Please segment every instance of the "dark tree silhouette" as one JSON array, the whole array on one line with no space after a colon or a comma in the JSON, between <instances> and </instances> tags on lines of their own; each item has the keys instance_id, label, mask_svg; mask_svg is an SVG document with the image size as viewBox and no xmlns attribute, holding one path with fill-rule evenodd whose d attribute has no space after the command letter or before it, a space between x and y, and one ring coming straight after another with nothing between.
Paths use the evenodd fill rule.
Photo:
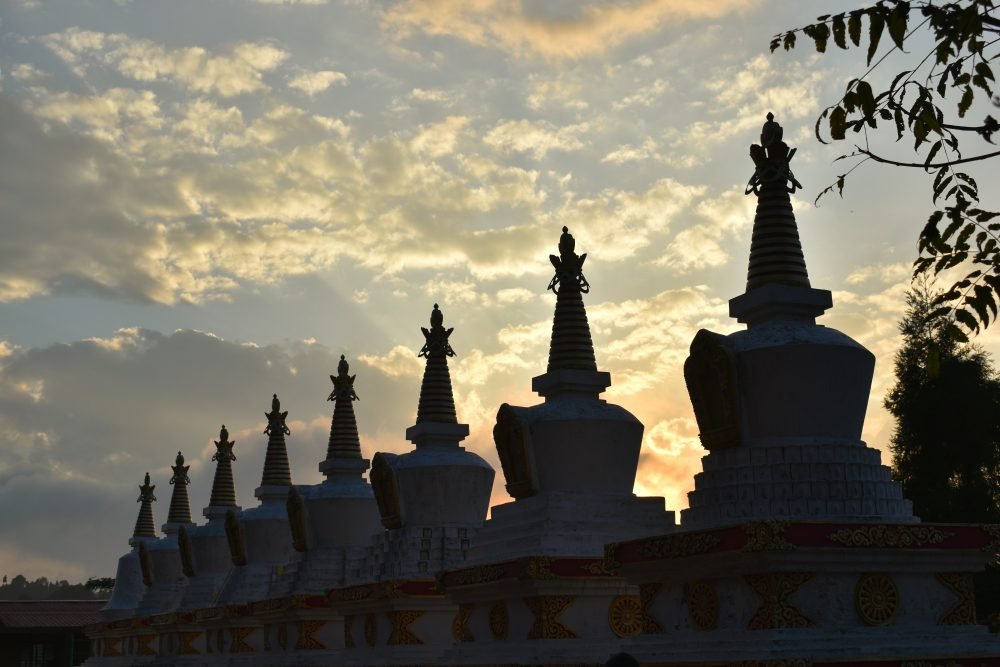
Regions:
<instances>
[{"instance_id":1,"label":"dark tree silhouette","mask_svg":"<svg viewBox=\"0 0 1000 667\"><path fill-rule=\"evenodd\" d=\"M816 198L835 190L842 195L847 177L859 166L872 161L898 167L923 169L933 177L930 196L935 208L918 236L919 255L914 264L914 276L962 267L966 275L935 297L935 307L951 313L947 326L952 336L963 342L997 319L1000 293L1000 214L981 207L979 185L962 167L969 163L1000 158L993 136L1000 133L1000 123L989 114L979 121L964 120L978 95L1000 105L993 93L995 77L991 64L1000 58L1000 9L994 0L961 0L936 5L931 1L881 0L872 6L819 17L816 23L775 35L770 44L771 51L794 48L799 34L810 37L817 51L824 54L831 39L841 49L867 46L866 71L848 82L843 97L822 112L814 129L820 142L852 140L855 150L836 158L849 160L852 165ZM883 132L912 144L913 159L894 159L873 149L873 140ZM876 92L872 87L873 71L900 66L889 86ZM888 45L880 57L879 44Z\"/></svg>"}]
</instances>

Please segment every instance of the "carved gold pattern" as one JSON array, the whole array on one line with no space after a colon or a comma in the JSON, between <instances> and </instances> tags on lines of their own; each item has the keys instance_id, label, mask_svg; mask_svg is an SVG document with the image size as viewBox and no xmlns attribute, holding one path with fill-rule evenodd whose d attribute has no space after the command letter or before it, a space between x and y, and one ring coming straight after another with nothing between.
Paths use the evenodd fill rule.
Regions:
<instances>
[{"instance_id":1,"label":"carved gold pattern","mask_svg":"<svg viewBox=\"0 0 1000 667\"><path fill-rule=\"evenodd\" d=\"M957 601L937 622L942 625L976 625L976 616L975 593L972 574L964 572L951 572L949 573L938 573L936 577L938 581L956 595Z\"/></svg>"},{"instance_id":2,"label":"carved gold pattern","mask_svg":"<svg viewBox=\"0 0 1000 667\"><path fill-rule=\"evenodd\" d=\"M461 604L452 622L452 637L457 642L469 642L474 641L474 637L469 628L468 624L473 608L473 604Z\"/></svg>"},{"instance_id":3,"label":"carved gold pattern","mask_svg":"<svg viewBox=\"0 0 1000 667\"><path fill-rule=\"evenodd\" d=\"M250 627L232 627L230 630L231 641L230 650L231 653L248 653L254 651L253 647L246 641L256 628Z\"/></svg>"},{"instance_id":4,"label":"carved gold pattern","mask_svg":"<svg viewBox=\"0 0 1000 667\"><path fill-rule=\"evenodd\" d=\"M279 623L276 632L276 637L279 648L284 651L288 649L288 627L286 623Z\"/></svg>"},{"instance_id":5,"label":"carved gold pattern","mask_svg":"<svg viewBox=\"0 0 1000 667\"><path fill-rule=\"evenodd\" d=\"M353 648L356 646L353 635L353 629L354 615L344 615L343 624L344 642L345 648Z\"/></svg>"},{"instance_id":6,"label":"carved gold pattern","mask_svg":"<svg viewBox=\"0 0 1000 667\"><path fill-rule=\"evenodd\" d=\"M156 655L156 651L153 650L152 645L153 640L156 638L156 635L149 634L147 635L140 635L135 638L135 644L132 650L136 655L143 656L151 656Z\"/></svg>"},{"instance_id":7,"label":"carved gold pattern","mask_svg":"<svg viewBox=\"0 0 1000 667\"><path fill-rule=\"evenodd\" d=\"M662 628L657 622L653 616L651 611L651 607L657 595L662 587L662 584L655 582L650 582L639 585L640 598L643 626L643 634L657 634L663 632Z\"/></svg>"},{"instance_id":8,"label":"carved gold pattern","mask_svg":"<svg viewBox=\"0 0 1000 667\"><path fill-rule=\"evenodd\" d=\"M524 573L528 578L539 580L546 580L555 579L556 575L552 572L551 567L556 559L553 557L547 557L540 556L536 557L530 557L525 560Z\"/></svg>"},{"instance_id":9,"label":"carved gold pattern","mask_svg":"<svg viewBox=\"0 0 1000 667\"><path fill-rule=\"evenodd\" d=\"M505 489L514 498L524 498L534 495L530 467L530 457L528 441L530 437L528 426L518 416L515 408L504 402L499 409L493 431L494 440L506 482Z\"/></svg>"},{"instance_id":10,"label":"carved gold pattern","mask_svg":"<svg viewBox=\"0 0 1000 667\"><path fill-rule=\"evenodd\" d=\"M687 584L687 605L690 618L695 628L705 631L715 630L718 621L719 609L719 597L714 583L702 580Z\"/></svg>"},{"instance_id":11,"label":"carved gold pattern","mask_svg":"<svg viewBox=\"0 0 1000 667\"><path fill-rule=\"evenodd\" d=\"M200 653L194 646L194 642L203 634L201 631L180 631L179 654L182 655L196 655Z\"/></svg>"},{"instance_id":12,"label":"carved gold pattern","mask_svg":"<svg viewBox=\"0 0 1000 667\"><path fill-rule=\"evenodd\" d=\"M414 610L395 610L388 613L391 626L390 636L388 642L389 645L416 645L423 644L423 641L412 631L411 627L413 623L424 615L424 611Z\"/></svg>"},{"instance_id":13,"label":"carved gold pattern","mask_svg":"<svg viewBox=\"0 0 1000 667\"><path fill-rule=\"evenodd\" d=\"M705 553L719 544L721 540L716 535L709 533L689 533L678 535L667 535L646 540L641 545L642 554L648 558L659 558L664 559L685 557Z\"/></svg>"},{"instance_id":14,"label":"carved gold pattern","mask_svg":"<svg viewBox=\"0 0 1000 667\"><path fill-rule=\"evenodd\" d=\"M898 611L900 598L898 589L894 581L889 575L881 573L862 574L855 587L855 608L862 621L869 626L880 626L890 624Z\"/></svg>"},{"instance_id":15,"label":"carved gold pattern","mask_svg":"<svg viewBox=\"0 0 1000 667\"><path fill-rule=\"evenodd\" d=\"M940 543L954 534L932 526L910 525L883 525L878 525L844 528L836 531L829 536L830 540L849 547L882 548L906 548Z\"/></svg>"},{"instance_id":16,"label":"carved gold pattern","mask_svg":"<svg viewBox=\"0 0 1000 667\"><path fill-rule=\"evenodd\" d=\"M609 605L608 618L609 626L616 636L623 638L635 636L641 633L643 625L642 620L642 610L638 598L631 596L616 596Z\"/></svg>"},{"instance_id":17,"label":"carved gold pattern","mask_svg":"<svg viewBox=\"0 0 1000 667\"><path fill-rule=\"evenodd\" d=\"M300 620L298 623L298 637L296 645L296 650L325 650L327 647L319 640L314 635L325 626L327 622L322 620Z\"/></svg>"},{"instance_id":18,"label":"carved gold pattern","mask_svg":"<svg viewBox=\"0 0 1000 667\"><path fill-rule=\"evenodd\" d=\"M503 577L505 573L505 568L501 566L489 565L483 565L470 568L456 572L450 576L450 585L457 586L471 585L491 582L499 579Z\"/></svg>"},{"instance_id":19,"label":"carved gold pattern","mask_svg":"<svg viewBox=\"0 0 1000 667\"><path fill-rule=\"evenodd\" d=\"M528 639L561 639L576 638L577 634L570 628L561 622L559 617L575 600L576 596L534 596L523 599L534 617L534 621L528 633Z\"/></svg>"},{"instance_id":20,"label":"carved gold pattern","mask_svg":"<svg viewBox=\"0 0 1000 667\"><path fill-rule=\"evenodd\" d=\"M118 657L122 656L121 647L122 638L108 638L105 640L104 655L110 657Z\"/></svg>"},{"instance_id":21,"label":"carved gold pattern","mask_svg":"<svg viewBox=\"0 0 1000 667\"><path fill-rule=\"evenodd\" d=\"M609 566L609 561L606 559L601 559L586 564L581 568L585 571L595 576L608 576L613 574L613 572Z\"/></svg>"},{"instance_id":22,"label":"carved gold pattern","mask_svg":"<svg viewBox=\"0 0 1000 667\"><path fill-rule=\"evenodd\" d=\"M761 605L749 620L748 629L754 630L809 627L814 623L792 605L789 599L802 585L813 577L813 573L772 573L768 574L746 575L745 579L748 584L761 599Z\"/></svg>"},{"instance_id":23,"label":"carved gold pattern","mask_svg":"<svg viewBox=\"0 0 1000 667\"><path fill-rule=\"evenodd\" d=\"M507 640L509 632L509 618L506 604L502 601L497 601L491 605L489 612L489 624L491 633L494 639L499 640Z\"/></svg>"},{"instance_id":24,"label":"carved gold pattern","mask_svg":"<svg viewBox=\"0 0 1000 667\"><path fill-rule=\"evenodd\" d=\"M377 635L377 621L374 613L370 613L365 616L363 629L365 642L369 647L373 647L376 645Z\"/></svg>"},{"instance_id":25,"label":"carved gold pattern","mask_svg":"<svg viewBox=\"0 0 1000 667\"><path fill-rule=\"evenodd\" d=\"M775 521L766 521L747 524L743 527L749 539L742 549L746 551L780 551L796 549L794 545L785 540L784 535L789 522Z\"/></svg>"}]
</instances>

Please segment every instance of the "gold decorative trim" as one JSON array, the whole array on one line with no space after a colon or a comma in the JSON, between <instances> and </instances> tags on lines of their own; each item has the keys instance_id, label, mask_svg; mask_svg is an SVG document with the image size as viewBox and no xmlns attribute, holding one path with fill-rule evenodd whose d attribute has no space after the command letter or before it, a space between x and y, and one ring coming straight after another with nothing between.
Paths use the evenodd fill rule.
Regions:
<instances>
[{"instance_id":1,"label":"gold decorative trim","mask_svg":"<svg viewBox=\"0 0 1000 667\"><path fill-rule=\"evenodd\" d=\"M763 551L781 551L792 550L797 547L786 540L784 535L789 523L781 521L764 521L744 525L744 529L747 534L748 540L741 550L750 552Z\"/></svg>"},{"instance_id":2,"label":"gold decorative trim","mask_svg":"<svg viewBox=\"0 0 1000 667\"><path fill-rule=\"evenodd\" d=\"M369 647L373 647L376 645L377 637L377 620L374 613L370 613L365 616L364 623L364 638L366 643Z\"/></svg>"},{"instance_id":3,"label":"gold decorative trim","mask_svg":"<svg viewBox=\"0 0 1000 667\"><path fill-rule=\"evenodd\" d=\"M246 640L252 634L256 628L250 627L233 627L229 629L231 641L230 648L230 653L249 653L254 652L253 647Z\"/></svg>"},{"instance_id":4,"label":"gold decorative trim","mask_svg":"<svg viewBox=\"0 0 1000 667\"><path fill-rule=\"evenodd\" d=\"M662 584L655 582L640 584L639 588L640 596L639 595L643 624L643 634L658 634L663 632L662 628L655 619L651 610L651 606L662 587Z\"/></svg>"},{"instance_id":5,"label":"gold decorative trim","mask_svg":"<svg viewBox=\"0 0 1000 667\"><path fill-rule=\"evenodd\" d=\"M718 594L714 582L701 580L687 584L686 592L688 613L695 628L704 631L710 631L715 629L717 625L720 607Z\"/></svg>"},{"instance_id":6,"label":"gold decorative trim","mask_svg":"<svg viewBox=\"0 0 1000 667\"><path fill-rule=\"evenodd\" d=\"M355 644L353 634L353 627L354 615L344 615L343 623L344 639L345 648L355 648Z\"/></svg>"},{"instance_id":7,"label":"gold decorative trim","mask_svg":"<svg viewBox=\"0 0 1000 667\"><path fill-rule=\"evenodd\" d=\"M644 541L641 545L641 550L644 557L651 558L666 559L679 558L701 554L709 551L720 543L720 537L710 533L689 533L678 535L666 535Z\"/></svg>"},{"instance_id":8,"label":"gold decorative trim","mask_svg":"<svg viewBox=\"0 0 1000 667\"><path fill-rule=\"evenodd\" d=\"M509 629L509 618L506 603L502 601L497 601L491 605L489 612L489 625L491 633L494 639L502 641L508 639Z\"/></svg>"},{"instance_id":9,"label":"gold decorative trim","mask_svg":"<svg viewBox=\"0 0 1000 667\"><path fill-rule=\"evenodd\" d=\"M613 633L620 638L632 637L640 634L643 628L641 603L636 596L617 596L610 602L608 613L608 623Z\"/></svg>"},{"instance_id":10,"label":"gold decorative trim","mask_svg":"<svg viewBox=\"0 0 1000 667\"><path fill-rule=\"evenodd\" d=\"M388 641L388 645L419 645L424 643L411 629L412 624L424 615L424 611L414 610L395 610L388 613L391 626L390 636Z\"/></svg>"},{"instance_id":11,"label":"gold decorative trim","mask_svg":"<svg viewBox=\"0 0 1000 667\"><path fill-rule=\"evenodd\" d=\"M523 574L528 578L538 580L550 580L558 577L551 570L552 565L557 559L553 557L537 556L527 558L524 562L524 567Z\"/></svg>"},{"instance_id":12,"label":"gold decorative trim","mask_svg":"<svg viewBox=\"0 0 1000 667\"><path fill-rule=\"evenodd\" d=\"M134 638L135 642L133 650L136 655L141 656L152 656L156 655L156 651L152 647L152 642L156 639L156 635L149 634L147 635L140 635Z\"/></svg>"},{"instance_id":13,"label":"gold decorative trim","mask_svg":"<svg viewBox=\"0 0 1000 667\"><path fill-rule=\"evenodd\" d=\"M948 573L938 573L936 577L940 583L957 596L957 602L937 621L941 625L973 625L977 623L976 615L975 592L972 573L964 572L952 572Z\"/></svg>"},{"instance_id":14,"label":"gold decorative trim","mask_svg":"<svg viewBox=\"0 0 1000 667\"><path fill-rule=\"evenodd\" d=\"M478 584L491 582L502 578L505 573L505 568L501 566L491 565L483 565L470 568L456 572L449 577L451 586L461 586Z\"/></svg>"},{"instance_id":15,"label":"gold decorative trim","mask_svg":"<svg viewBox=\"0 0 1000 667\"><path fill-rule=\"evenodd\" d=\"M767 574L745 575L745 581L761 599L761 605L749 620L747 629L754 630L809 627L815 624L790 603L789 598L805 583L813 577L814 573L771 573Z\"/></svg>"},{"instance_id":16,"label":"gold decorative trim","mask_svg":"<svg viewBox=\"0 0 1000 667\"><path fill-rule=\"evenodd\" d=\"M870 573L861 575L855 587L855 608L860 618L865 625L872 626L882 626L890 624L894 619L899 609L900 597L898 589L894 581L889 575L882 573Z\"/></svg>"},{"instance_id":17,"label":"gold decorative trim","mask_svg":"<svg viewBox=\"0 0 1000 667\"><path fill-rule=\"evenodd\" d=\"M200 638L204 633L200 631L180 631L179 654L182 655L197 655L201 653L194 647L194 642Z\"/></svg>"},{"instance_id":18,"label":"gold decorative trim","mask_svg":"<svg viewBox=\"0 0 1000 667\"><path fill-rule=\"evenodd\" d=\"M471 604L460 604L452 623L452 636L455 642L469 642L474 641L474 637L468 626L468 623L474 606Z\"/></svg>"},{"instance_id":19,"label":"gold decorative trim","mask_svg":"<svg viewBox=\"0 0 1000 667\"><path fill-rule=\"evenodd\" d=\"M296 646L296 650L325 650L327 647L314 635L327 624L327 621L319 620L300 620L298 623L298 634Z\"/></svg>"},{"instance_id":20,"label":"gold decorative trim","mask_svg":"<svg viewBox=\"0 0 1000 667\"><path fill-rule=\"evenodd\" d=\"M575 602L576 596L534 596L523 599L534 617L534 621L528 633L528 639L562 639L577 638L578 636L573 630L561 622L559 616Z\"/></svg>"},{"instance_id":21,"label":"gold decorative trim","mask_svg":"<svg viewBox=\"0 0 1000 667\"><path fill-rule=\"evenodd\" d=\"M933 526L917 525L892 525L878 524L878 525L844 528L836 531L829 536L830 540L848 547L881 548L908 548L940 543L954 534Z\"/></svg>"}]
</instances>

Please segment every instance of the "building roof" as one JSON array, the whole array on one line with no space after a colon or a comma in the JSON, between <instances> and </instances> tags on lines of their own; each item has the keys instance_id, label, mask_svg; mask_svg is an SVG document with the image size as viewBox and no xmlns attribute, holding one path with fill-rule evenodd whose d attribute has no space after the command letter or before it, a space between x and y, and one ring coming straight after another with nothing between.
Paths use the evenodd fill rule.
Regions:
<instances>
[{"instance_id":1,"label":"building roof","mask_svg":"<svg viewBox=\"0 0 1000 667\"><path fill-rule=\"evenodd\" d=\"M37 601L0 601L0 632L4 629L15 629L76 628L100 622L99 611L107 604L106 600L41 600Z\"/></svg>"}]
</instances>

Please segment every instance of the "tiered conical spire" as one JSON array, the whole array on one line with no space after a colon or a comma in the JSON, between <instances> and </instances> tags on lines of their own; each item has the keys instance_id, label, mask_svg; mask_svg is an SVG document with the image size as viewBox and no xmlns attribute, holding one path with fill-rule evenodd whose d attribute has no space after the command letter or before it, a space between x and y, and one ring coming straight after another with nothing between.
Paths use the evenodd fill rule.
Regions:
<instances>
[{"instance_id":1,"label":"tiered conical spire","mask_svg":"<svg viewBox=\"0 0 1000 667\"><path fill-rule=\"evenodd\" d=\"M425 337L425 343L418 355L427 359L421 387L416 423L429 422L456 424L457 420L447 357L456 355L448 340L454 328L444 329L443 324L443 315L439 308L436 303L430 316L431 330L420 327Z\"/></svg>"},{"instance_id":2,"label":"tiered conical spire","mask_svg":"<svg viewBox=\"0 0 1000 667\"><path fill-rule=\"evenodd\" d=\"M169 483L174 486L169 509L167 523L182 524L192 522L187 486L191 483L187 473L190 467L184 465L184 457L179 451L172 467L173 473Z\"/></svg>"},{"instance_id":3,"label":"tiered conical spire","mask_svg":"<svg viewBox=\"0 0 1000 667\"><path fill-rule=\"evenodd\" d=\"M583 274L582 267L587 256L575 254L575 240L564 225L559 242L559 256L549 255L556 272L548 287L557 294L547 370L551 372L564 369L597 371L593 345L582 294L589 292L589 284Z\"/></svg>"},{"instance_id":4,"label":"tiered conical spire","mask_svg":"<svg viewBox=\"0 0 1000 667\"><path fill-rule=\"evenodd\" d=\"M154 494L155 486L150 484L150 477L148 471L145 475L144 482L139 488L140 492L137 502L141 503L139 514L135 526L132 541L156 537L155 527L152 510L152 502L157 500Z\"/></svg>"},{"instance_id":5,"label":"tiered conical spire","mask_svg":"<svg viewBox=\"0 0 1000 667\"><path fill-rule=\"evenodd\" d=\"M761 134L761 145L751 145L750 154L757 168L746 189L747 194L753 192L758 198L753 229L746 292L771 284L781 284L809 288L809 279L789 195L801 186L790 171L789 163L795 152L782 141L783 130L769 112Z\"/></svg>"},{"instance_id":6,"label":"tiered conical spire","mask_svg":"<svg viewBox=\"0 0 1000 667\"><path fill-rule=\"evenodd\" d=\"M216 461L217 465L213 482L209 507L236 507L236 496L234 480L232 470L232 461L237 460L233 453L234 441L229 441L229 433L223 424L219 434L219 441L214 441L217 451L212 457L212 461Z\"/></svg>"},{"instance_id":7,"label":"tiered conical spire","mask_svg":"<svg viewBox=\"0 0 1000 667\"><path fill-rule=\"evenodd\" d=\"M338 376L330 376L334 388L327 400L335 402L327 451L327 459L341 458L350 459L361 459L361 451L353 402L359 399L354 389L354 381L356 377L349 375L349 364L342 354L338 366Z\"/></svg>"},{"instance_id":8,"label":"tiered conical spire","mask_svg":"<svg viewBox=\"0 0 1000 667\"><path fill-rule=\"evenodd\" d=\"M270 413L264 413L269 423L263 432L269 436L266 453L261 486L291 486L291 481L289 464L284 435L290 435L290 431L285 422L288 412L280 410L280 401L275 393L272 400L272 409Z\"/></svg>"}]
</instances>

